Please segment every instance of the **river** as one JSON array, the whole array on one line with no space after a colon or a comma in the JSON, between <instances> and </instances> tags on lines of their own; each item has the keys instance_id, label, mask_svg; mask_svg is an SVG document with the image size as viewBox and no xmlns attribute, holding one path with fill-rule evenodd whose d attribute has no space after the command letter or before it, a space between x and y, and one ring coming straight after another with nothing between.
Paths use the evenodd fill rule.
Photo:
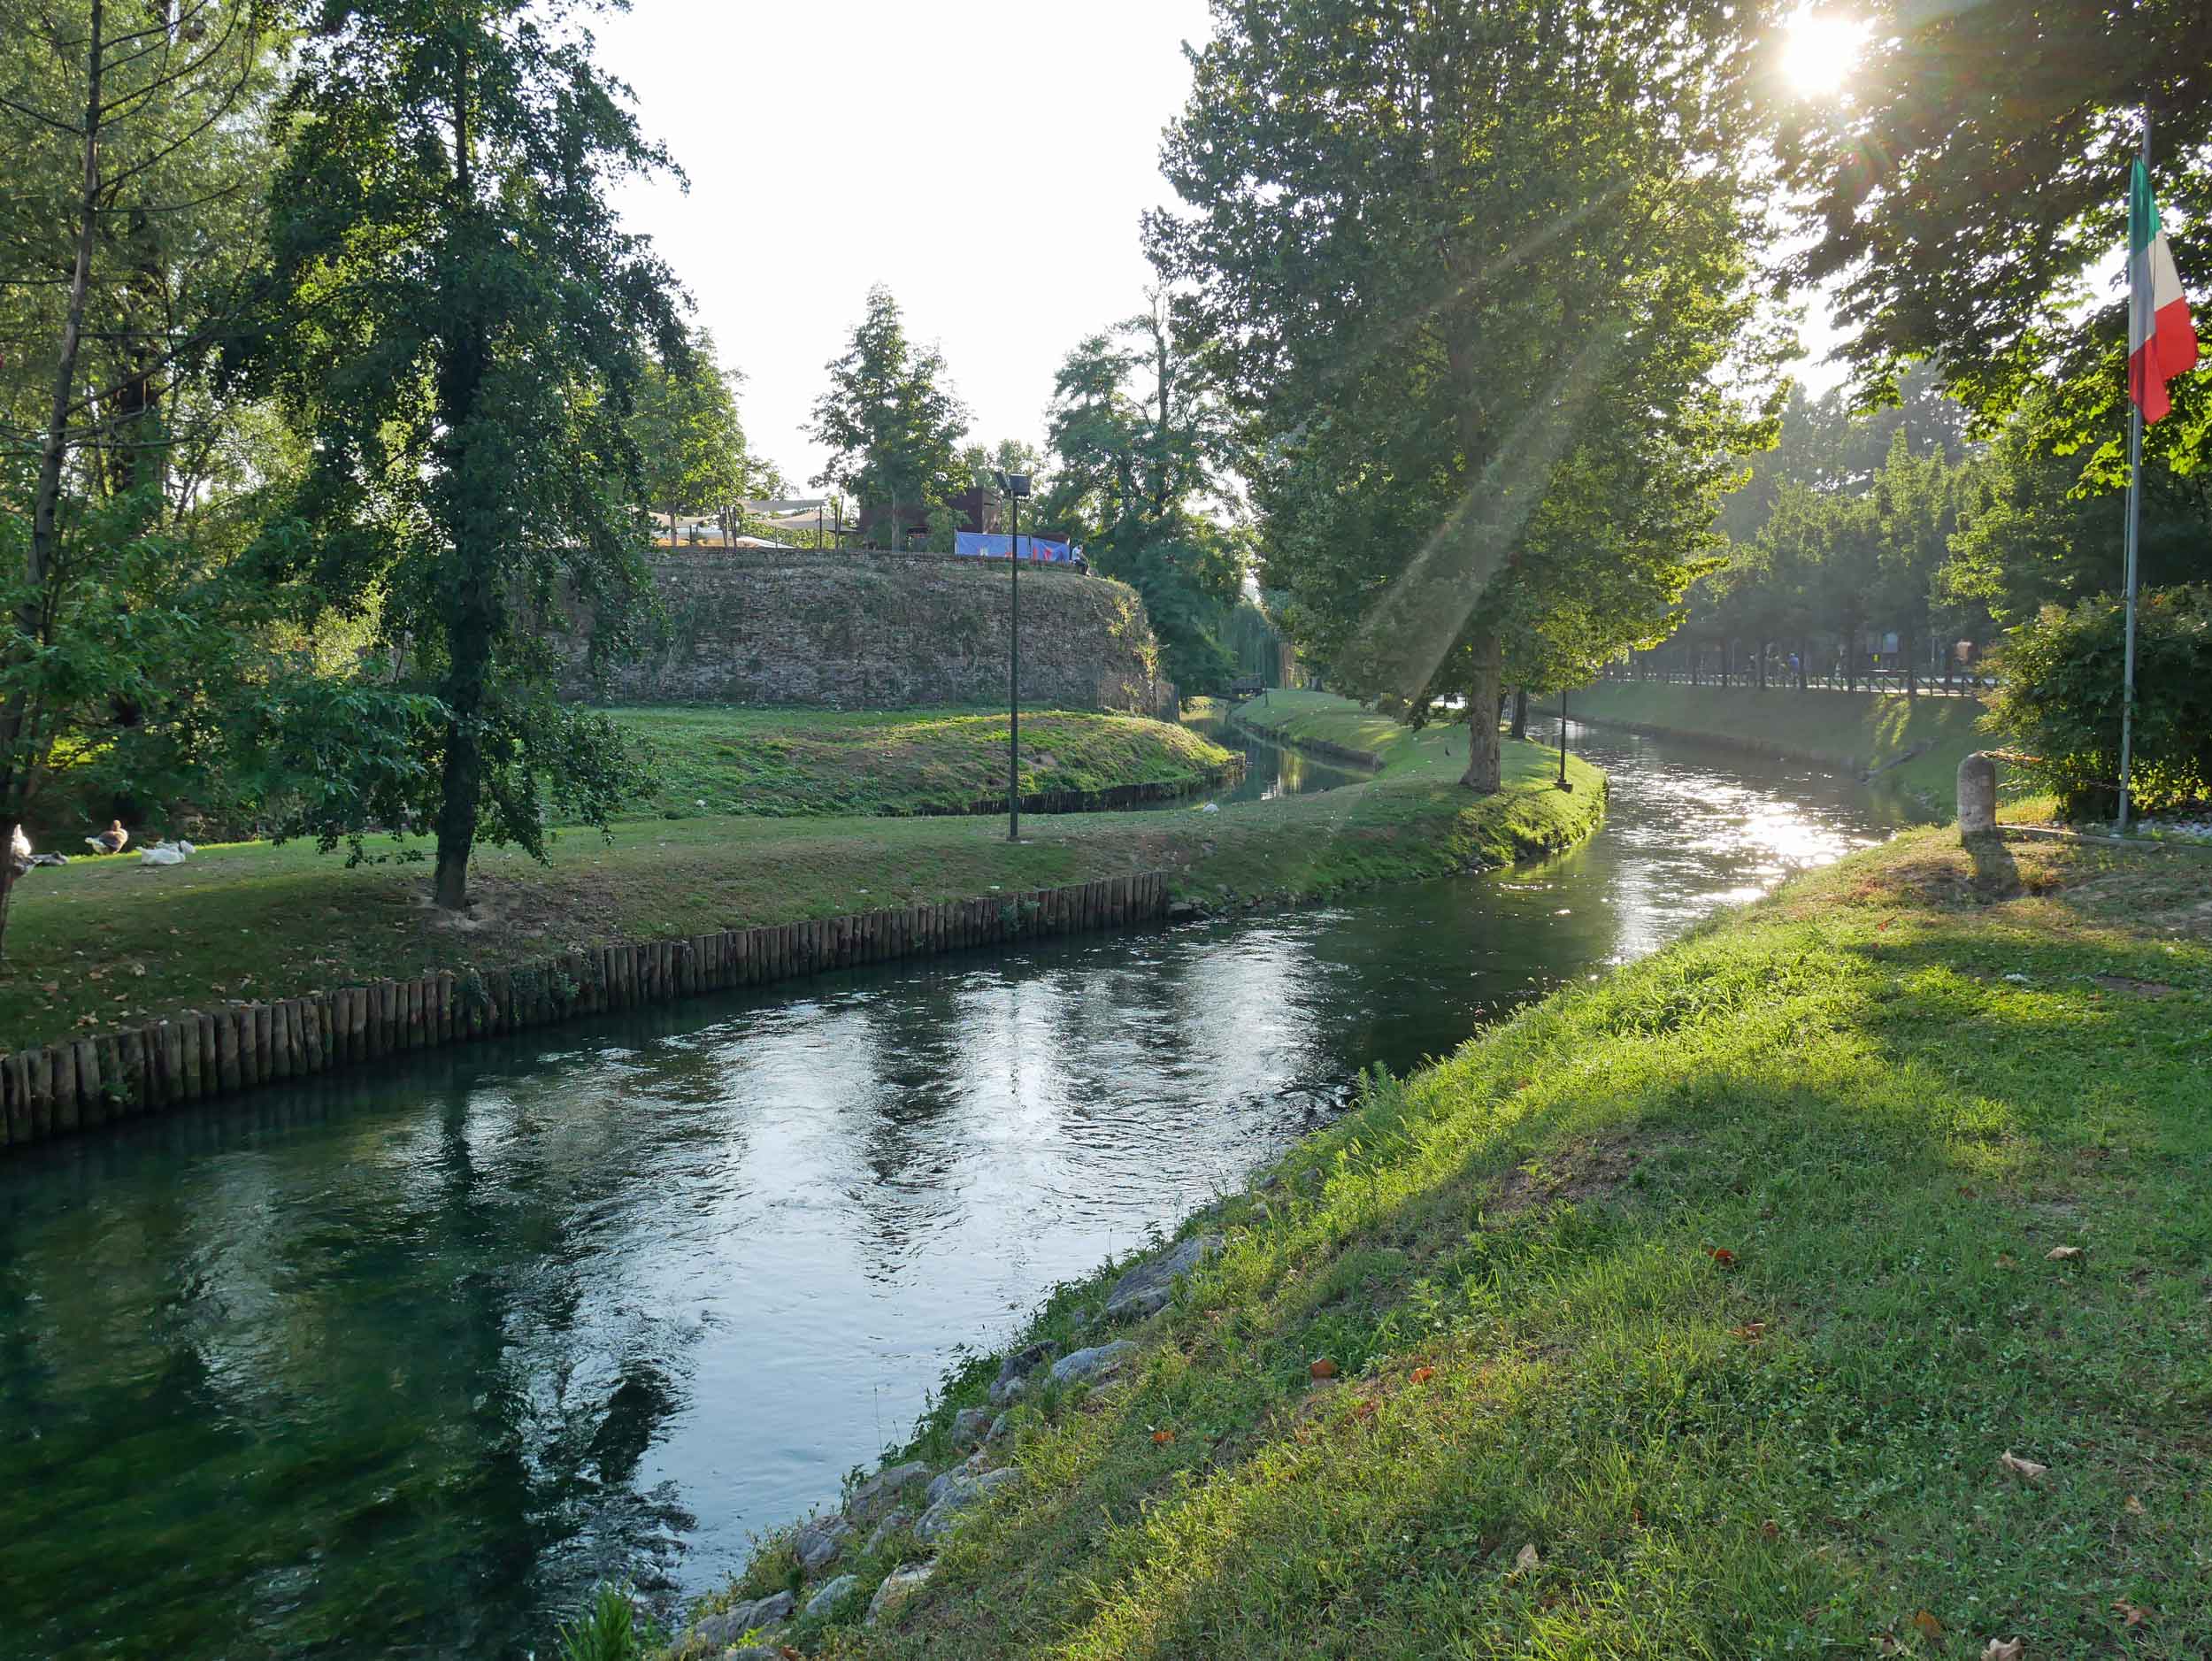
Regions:
<instances>
[{"instance_id":1,"label":"river","mask_svg":"<svg viewBox=\"0 0 2212 1661\"><path fill-rule=\"evenodd\" d=\"M1331 1115L1362 1067L1411 1068L1526 998L1651 950L1713 910L1886 834L1904 807L1813 770L1575 729L1576 747L1613 774L1611 811L1590 843L1538 866L1390 890L1337 904L841 973L449 1051L39 1149L0 1164L0 1582L11 1588L0 1657L523 1657L603 1577L628 1578L669 1605L719 1583L746 1556L748 1536L835 1497L841 1475L900 1439L962 1345L1002 1338L1053 1285L1145 1242ZM1239 795L1333 784L1343 776L1257 744Z\"/></svg>"}]
</instances>

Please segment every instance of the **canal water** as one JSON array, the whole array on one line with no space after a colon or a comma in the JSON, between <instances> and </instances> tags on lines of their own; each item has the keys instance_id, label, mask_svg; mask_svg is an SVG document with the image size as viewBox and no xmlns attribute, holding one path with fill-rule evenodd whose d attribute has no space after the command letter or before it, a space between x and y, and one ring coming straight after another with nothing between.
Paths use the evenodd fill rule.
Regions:
<instances>
[{"instance_id":1,"label":"canal water","mask_svg":"<svg viewBox=\"0 0 2212 1661\"><path fill-rule=\"evenodd\" d=\"M749 1536L835 1497L841 1474L900 1439L962 1345L1004 1336L1054 1284L1143 1243L1334 1111L1362 1067L1412 1068L1528 997L1652 950L1709 912L1886 834L1906 812L1834 776L1575 729L1578 747L1614 778L1607 824L1586 846L1539 866L1386 891L1340 904L828 975L768 994L721 996L283 1089L8 1158L0 1174L0 1657L524 1657L604 1577L629 1579L672 1608L739 1566ZM1328 779L1258 745L1246 790Z\"/></svg>"}]
</instances>

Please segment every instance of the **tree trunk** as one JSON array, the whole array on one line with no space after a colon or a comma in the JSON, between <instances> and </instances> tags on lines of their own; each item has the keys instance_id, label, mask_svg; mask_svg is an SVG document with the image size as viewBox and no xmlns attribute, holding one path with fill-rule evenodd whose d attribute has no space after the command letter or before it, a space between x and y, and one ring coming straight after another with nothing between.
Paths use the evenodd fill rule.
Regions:
<instances>
[{"instance_id":1,"label":"tree trunk","mask_svg":"<svg viewBox=\"0 0 2212 1661\"><path fill-rule=\"evenodd\" d=\"M434 903L445 911L463 911L468 904L466 884L482 781L483 745L479 723L489 674L492 628L488 608L473 605L448 629L452 667L447 680L446 698L453 714L447 726L437 826Z\"/></svg>"},{"instance_id":2,"label":"tree trunk","mask_svg":"<svg viewBox=\"0 0 2212 1661\"><path fill-rule=\"evenodd\" d=\"M1808 690L1809 642L1804 637L1800 636L1796 642L1796 689L1801 693Z\"/></svg>"},{"instance_id":3,"label":"tree trunk","mask_svg":"<svg viewBox=\"0 0 2212 1661\"><path fill-rule=\"evenodd\" d=\"M1917 633L1909 624L1899 631L1901 665L1903 670L1905 691L1909 701L1917 696Z\"/></svg>"},{"instance_id":4,"label":"tree trunk","mask_svg":"<svg viewBox=\"0 0 2212 1661\"><path fill-rule=\"evenodd\" d=\"M1847 691L1855 693L1857 689L1856 657L1856 630L1855 626L1846 631L1843 637L1843 653Z\"/></svg>"},{"instance_id":5,"label":"tree trunk","mask_svg":"<svg viewBox=\"0 0 2212 1661\"><path fill-rule=\"evenodd\" d=\"M1479 794L1494 794L1502 788L1502 750L1497 719L1502 688L1502 643L1495 632L1486 632L1473 640L1474 673L1467 697L1469 735L1469 763L1461 783Z\"/></svg>"},{"instance_id":6,"label":"tree trunk","mask_svg":"<svg viewBox=\"0 0 2212 1661\"><path fill-rule=\"evenodd\" d=\"M1525 688L1517 688L1514 690L1512 704L1511 737L1517 740L1526 740L1527 734L1528 696Z\"/></svg>"},{"instance_id":7,"label":"tree trunk","mask_svg":"<svg viewBox=\"0 0 2212 1661\"><path fill-rule=\"evenodd\" d=\"M1759 642L1756 669L1756 688L1762 692L1768 690L1768 652L1771 642L1763 639Z\"/></svg>"}]
</instances>

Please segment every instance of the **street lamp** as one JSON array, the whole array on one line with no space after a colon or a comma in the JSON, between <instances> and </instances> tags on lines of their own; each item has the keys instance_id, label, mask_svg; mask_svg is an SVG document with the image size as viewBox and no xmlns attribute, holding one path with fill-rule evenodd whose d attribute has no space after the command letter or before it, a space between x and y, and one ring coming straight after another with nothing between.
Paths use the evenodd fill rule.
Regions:
<instances>
[{"instance_id":1,"label":"street lamp","mask_svg":"<svg viewBox=\"0 0 2212 1661\"><path fill-rule=\"evenodd\" d=\"M1009 761L1009 842L1019 842L1018 725L1019 719L1018 678L1018 571L1020 561L1018 523L1018 503L1031 495L1031 475L994 469L996 488L1009 503L1010 515L1010 741Z\"/></svg>"},{"instance_id":2,"label":"street lamp","mask_svg":"<svg viewBox=\"0 0 2212 1661\"><path fill-rule=\"evenodd\" d=\"M1567 749L1568 699L1567 690L1563 687L1560 696L1559 769L1555 788L1562 791L1571 793L1572 787L1567 777Z\"/></svg>"}]
</instances>

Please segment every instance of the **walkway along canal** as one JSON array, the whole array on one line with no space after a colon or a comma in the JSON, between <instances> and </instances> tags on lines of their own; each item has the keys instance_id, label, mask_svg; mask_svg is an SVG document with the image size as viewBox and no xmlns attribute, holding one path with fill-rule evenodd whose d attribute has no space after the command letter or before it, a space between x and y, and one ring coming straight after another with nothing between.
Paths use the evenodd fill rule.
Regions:
<instances>
[{"instance_id":1,"label":"walkway along canal","mask_svg":"<svg viewBox=\"0 0 2212 1661\"><path fill-rule=\"evenodd\" d=\"M719 1584L744 1558L748 1536L834 1498L841 1473L900 1441L957 1348L1002 1335L1051 1285L1138 1246L1329 1115L1361 1067L1409 1068L1557 982L1648 951L1710 911L1881 835L1901 811L1839 779L1594 733L1586 753L1613 773L1608 823L1593 842L1543 865L1380 892L1336 905L833 973L434 1051L26 1150L0 1171L0 1579L16 1592L0 1656L524 1656L603 1578L629 1578L669 1605Z\"/></svg>"}]
</instances>

